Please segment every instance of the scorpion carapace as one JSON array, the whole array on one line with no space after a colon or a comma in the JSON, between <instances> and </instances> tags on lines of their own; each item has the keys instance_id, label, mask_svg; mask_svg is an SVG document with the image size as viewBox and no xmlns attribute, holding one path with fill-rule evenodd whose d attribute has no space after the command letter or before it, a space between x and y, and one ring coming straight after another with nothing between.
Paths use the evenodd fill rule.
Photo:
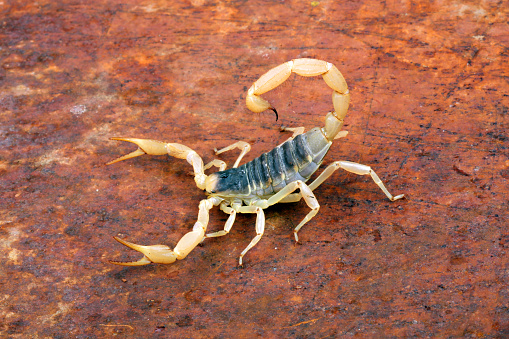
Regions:
<instances>
[{"instance_id":1,"label":"scorpion carapace","mask_svg":"<svg viewBox=\"0 0 509 339\"><path fill-rule=\"evenodd\" d=\"M227 234L231 229L237 213L256 213L256 235L240 255L238 265L242 265L243 257L263 236L265 224L264 209L277 203L297 202L303 199L311 210L297 226L294 230L295 239L298 243L298 230L318 212L320 205L312 192L339 168L360 175L369 175L391 201L402 199L404 195L392 196L377 175L369 166L347 161L334 161L315 179L308 185L306 183L321 164L334 139L346 136L346 132L341 131L349 103L349 92L345 79L337 68L330 63L320 60L303 58L287 62L270 70L259 78L248 91L246 99L247 107L254 112L262 112L268 109L276 110L265 100L260 95L274 89L288 78L292 72L304 76L314 76L321 75L329 87L333 89L332 99L334 110L326 115L324 128L315 128L305 133L303 127L284 129L294 133L287 141L257 158L239 167L240 161L250 149L249 143L239 141L216 152L216 155L232 149L240 149L241 153L231 169L226 170L226 164L217 158L206 165L195 151L184 145L146 139L124 138L111 139L131 142L139 146L136 151L107 163L110 164L145 154L154 155L168 155L188 161L193 167L196 186L206 191L207 198L199 203L198 219L192 230L183 236L172 251L167 245L140 246L115 237L117 241L143 254L143 258L134 262L111 262L118 265L134 266L155 263L168 264L185 257L205 238L222 236ZM214 206L218 206L221 210L229 215L223 230L217 232L205 234L209 219L209 210ZM213 166L219 168L218 172L206 175L204 171Z\"/></svg>"}]
</instances>

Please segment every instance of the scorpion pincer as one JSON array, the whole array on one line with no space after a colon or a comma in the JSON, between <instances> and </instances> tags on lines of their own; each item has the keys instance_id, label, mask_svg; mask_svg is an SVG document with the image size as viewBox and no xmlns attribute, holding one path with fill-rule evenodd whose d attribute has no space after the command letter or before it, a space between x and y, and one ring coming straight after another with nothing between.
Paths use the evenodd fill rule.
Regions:
<instances>
[{"instance_id":1,"label":"scorpion pincer","mask_svg":"<svg viewBox=\"0 0 509 339\"><path fill-rule=\"evenodd\" d=\"M315 179L309 184L305 184L321 164L334 139L346 136L347 132L341 131L349 103L350 94L344 77L333 64L320 60L303 58L287 62L272 69L260 77L248 90L246 101L248 109L257 113L270 109L278 112L265 100L259 96L273 89L282 83L293 73L303 76L316 76L321 75L328 86L333 89L332 99L334 110L326 115L324 128L314 128L304 134L304 127L284 129L293 132L292 137L272 150L249 162L239 166L241 159L250 149L250 145L242 140L215 152L219 154L234 149L242 150L232 169L227 169L223 161L216 159L206 165L195 151L181 144L146 139L126 138L110 138L136 144L139 148L133 152L108 163L109 164L146 154L153 155L168 155L185 160L192 165L194 172L194 179L198 188L206 191L207 198L199 203L198 217L193 229L182 237L173 250L165 245L144 246L131 243L116 237L117 241L143 254L143 258L134 262L111 262L118 265L134 266L152 263L168 264L184 258L205 238L216 237L226 235L231 229L237 213L256 213L256 235L245 249L240 253L239 266L244 256L263 236L265 224L264 209L274 204L296 202L303 199L311 210L294 229L295 239L298 243L298 231L318 212L320 205L312 192L339 168L360 175L369 175L391 201L403 198L403 194L395 196L391 195L375 172L368 166L348 161L334 161ZM229 216L223 229L217 232L206 234L209 217L209 210L216 205ZM207 176L205 171L213 166L220 170Z\"/></svg>"}]
</instances>

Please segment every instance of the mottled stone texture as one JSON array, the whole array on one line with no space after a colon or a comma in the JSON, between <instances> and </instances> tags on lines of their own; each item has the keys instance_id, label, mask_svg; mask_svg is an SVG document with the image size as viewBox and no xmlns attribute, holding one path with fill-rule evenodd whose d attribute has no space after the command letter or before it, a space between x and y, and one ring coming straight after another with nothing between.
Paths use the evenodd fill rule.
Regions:
<instances>
[{"instance_id":1,"label":"mottled stone texture","mask_svg":"<svg viewBox=\"0 0 509 339\"><path fill-rule=\"evenodd\" d=\"M291 337L295 338L370 337L452 337L501 338L509 336L508 123L509 5L507 1L216 1L47 1L4 1L0 5L0 328L1 338L192 338ZM180 142L196 150L207 161L214 158L212 150L242 139L254 145L247 161L272 148L289 136L278 131L280 125L318 127L331 106L330 91L320 78L292 78L267 96L281 114L277 124L271 111L257 116L244 107L245 91L260 74L285 61L301 57L321 58L337 65L349 83L352 101L345 127L351 134L335 143L324 163L342 159L372 165L394 194L405 193L408 198L391 204L369 178L338 172L315 192L321 206L319 214L300 231L301 245L294 245L292 229L309 210L304 203L278 205L266 211L267 223L264 238L245 258L245 268L237 268L237 257L254 235L254 215L240 215L229 236L207 240L184 260L174 264L126 268L110 265L108 259L130 260L140 256L112 240L114 235L142 244L164 243L171 246L192 227L203 193L194 186L190 166L182 160L146 156L109 166L103 164L136 148L131 145L107 140L112 136L130 136ZM221 229L227 216L215 208L211 214L210 230ZM238 153L234 151L221 157L231 164Z\"/></svg>"}]
</instances>

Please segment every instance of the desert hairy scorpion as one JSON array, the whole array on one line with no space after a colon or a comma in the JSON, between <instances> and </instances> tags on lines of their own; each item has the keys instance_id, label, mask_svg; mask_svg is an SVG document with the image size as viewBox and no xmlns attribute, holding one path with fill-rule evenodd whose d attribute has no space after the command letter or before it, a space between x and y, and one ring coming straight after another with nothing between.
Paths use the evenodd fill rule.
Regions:
<instances>
[{"instance_id":1,"label":"desert hairy scorpion","mask_svg":"<svg viewBox=\"0 0 509 339\"><path fill-rule=\"evenodd\" d=\"M311 210L294 229L295 239L298 243L298 230L317 214L320 205L312 192L339 168L360 175L369 175L391 201L403 198L403 194L394 196L390 193L377 175L369 166L348 161L336 161L331 164L315 179L309 184L305 184L319 167L332 144L333 140L346 136L347 132L341 131L348 108L350 96L346 82L340 71L332 64L321 60L304 58L289 61L272 69L260 77L248 90L246 101L248 109L257 113L270 109L277 112L261 95L280 85L293 73L307 77L321 75L328 86L333 89L332 99L334 110L325 116L325 127L312 129L305 133L303 127L285 129L293 132L292 137L272 150L249 162L239 166L242 159L250 149L250 145L242 140L215 152L217 155L229 150L238 149L242 151L231 169L226 169L226 162L216 159L206 165L195 151L185 145L145 139L115 137L110 139L131 142L138 146L138 150L107 163L111 164L145 154L154 155L166 155L186 160L194 169L194 179L198 188L206 191L207 198L200 201L199 206L198 218L191 231L182 237L173 250L165 245L142 246L114 237L117 241L143 254L140 260L132 262L111 261L115 264L130 266L146 265L152 263L169 264L184 258L205 238L224 236L231 230L237 213L256 213L256 235L240 255L238 265L242 265L244 255L258 243L264 233L265 223L264 209L274 204L297 202L303 199ZM216 205L229 216L223 230L206 234L209 217L209 210ZM219 168L218 172L206 176L205 171L213 166Z\"/></svg>"}]
</instances>

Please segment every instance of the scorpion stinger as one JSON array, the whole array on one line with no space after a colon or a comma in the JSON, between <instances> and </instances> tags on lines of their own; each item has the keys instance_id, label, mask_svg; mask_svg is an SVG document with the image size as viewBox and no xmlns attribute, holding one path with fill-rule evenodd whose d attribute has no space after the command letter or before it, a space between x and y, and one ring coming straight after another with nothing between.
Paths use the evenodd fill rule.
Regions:
<instances>
[{"instance_id":1,"label":"scorpion stinger","mask_svg":"<svg viewBox=\"0 0 509 339\"><path fill-rule=\"evenodd\" d=\"M273 107L269 108L275 113L276 117L276 121L278 121L278 114L277 110Z\"/></svg>"},{"instance_id":2,"label":"scorpion stinger","mask_svg":"<svg viewBox=\"0 0 509 339\"><path fill-rule=\"evenodd\" d=\"M216 155L232 149L242 150L232 168L226 170L226 165L223 161L216 159L204 166L202 160L195 151L184 145L144 139L124 138L111 138L115 140L128 141L136 144L139 148L133 152L108 163L113 163L145 154L156 155L168 154L181 159L185 159L193 166L195 179L198 188L206 190L207 199L200 201L198 219L191 232L184 235L173 250L164 245L141 246L114 237L121 243L143 254L143 258L135 262L122 263L118 262L112 263L132 266L153 263L171 263L178 259L183 259L205 238L224 236L231 230L237 213L249 213L256 214L256 235L245 249L240 253L239 265L242 265L244 255L255 246L264 234L265 220L263 210L274 204L296 202L303 199L311 210L301 221L294 230L295 241L299 240L297 233L303 226L316 215L320 207L313 191L339 168L358 175L369 175L391 201L403 198L404 194L392 196L378 176L369 166L347 161L336 161L331 164L310 184L305 184L319 167L335 139L345 137L347 132L341 130L348 108L350 96L345 79L338 69L331 63L314 59L295 59L272 69L260 77L249 89L246 98L247 107L252 111L259 113L269 109L277 112L261 95L273 89L282 83L293 73L303 76L314 76L321 75L329 87L333 89L332 99L334 110L326 115L324 128L317 127L305 132L303 127L283 129L294 133L289 139L272 150L249 162L239 166L241 159L250 149L250 144L240 141L216 151ZM221 210L229 215L223 230L205 234L209 219L209 210L214 206L218 206ZM219 167L219 171L206 176L203 171L213 166Z\"/></svg>"}]
</instances>

